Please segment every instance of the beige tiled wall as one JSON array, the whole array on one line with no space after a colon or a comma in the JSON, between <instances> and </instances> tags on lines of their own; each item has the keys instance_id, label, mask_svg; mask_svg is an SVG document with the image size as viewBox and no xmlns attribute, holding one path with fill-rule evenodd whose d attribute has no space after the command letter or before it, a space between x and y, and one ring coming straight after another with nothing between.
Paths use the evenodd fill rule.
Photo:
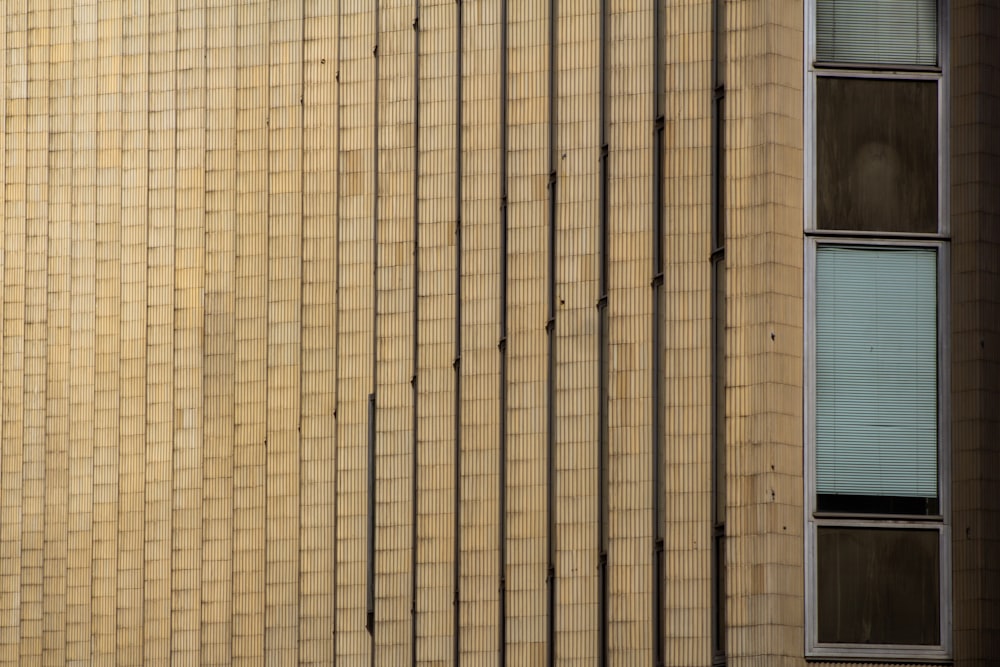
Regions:
<instances>
[{"instance_id":1,"label":"beige tiled wall","mask_svg":"<svg viewBox=\"0 0 1000 667\"><path fill-rule=\"evenodd\" d=\"M609 375L608 528L608 631L609 665L619 666L652 663L651 605L652 573L651 405L650 342L652 299L650 285L653 275L651 257L653 133L652 42L655 36L651 5L611 1L607 10L607 110L609 239L608 246Z\"/></svg>"},{"instance_id":2,"label":"beige tiled wall","mask_svg":"<svg viewBox=\"0 0 1000 667\"><path fill-rule=\"evenodd\" d=\"M298 608L299 662L307 664L330 664L333 660L334 574L331 567L335 546L335 472L336 346L330 344L335 338L337 318L337 225L330 219L337 206L337 164L338 146L337 117L338 91L336 83L338 19L335 4L320 0L310 0L304 3L303 17L302 226L302 305L300 488Z\"/></svg>"},{"instance_id":3,"label":"beige tiled wall","mask_svg":"<svg viewBox=\"0 0 1000 667\"><path fill-rule=\"evenodd\" d=\"M420 34L419 93L421 105L419 128L421 150L418 159L418 216L420 221L419 280L418 424L417 519L416 569L417 586L415 655L419 664L449 665L453 651L452 632L455 621L453 599L455 533L454 529L455 493L455 372L452 365L455 358L456 270L456 111L456 5L449 0L420 3Z\"/></svg>"},{"instance_id":4,"label":"beige tiled wall","mask_svg":"<svg viewBox=\"0 0 1000 667\"><path fill-rule=\"evenodd\" d=\"M268 212L268 93L267 70L269 41L266 3L260 1L238 4L236 22L236 120L235 145L236 149L235 252L235 280L234 379L235 387L233 453L232 564L232 660L234 664L251 664L263 659L265 634L266 462L268 418L266 391L267 362Z\"/></svg>"},{"instance_id":5,"label":"beige tiled wall","mask_svg":"<svg viewBox=\"0 0 1000 667\"><path fill-rule=\"evenodd\" d=\"M558 664L594 665L598 650L599 299L602 135L608 143L609 302L608 664L649 664L659 639L667 664L695 667L711 662L711 120L711 3L689 0L662 5L658 27L651 1L509 3L507 24L494 0L382 0L378 3L257 0L173 0L126 4L102 0L11 0L0 7L3 206L0 498L0 664L261 664L454 664L454 627L461 664L496 664L501 595L505 595L508 663L543 664L551 639ZM802 6L789 0L725 3L727 248L728 665L803 665L802 432ZM974 593L995 584L995 506L988 448L994 380L996 242L977 212L997 209L992 143L954 143L955 472L969 495L956 495L956 657L961 665L984 665L996 657L974 629L989 607ZM952 123L964 138L991 136L982 70L992 8L958 1L953 30L980 45L957 60ZM375 634L366 631L368 394L376 393ZM663 600L653 600L653 492L661 494L665 528ZM654 380L663 396L661 489L652 489ZM501 404L501 267L507 270L507 400ZM664 260L663 316L653 322L653 246L660 241ZM557 614L550 638L546 589L548 538L552 537ZM506 142L508 256L501 256L501 154ZM661 160L663 239L654 240L655 160ZM548 281L555 292L554 375L548 378ZM500 414L507 424L507 498L500 490ZM653 380L652 328L661 330L663 377ZM501 99L501 37L508 44L507 100ZM553 445L554 513L548 515L548 444ZM600 72L602 12L607 18L607 72ZM506 511L506 570L501 572L499 518ZM663 154L656 153L655 113L664 110ZM557 207L549 221L549 170L555 170ZM554 276L548 264L549 223L555 224ZM606 126L601 128L601 90L608 92ZM558 68L549 71L550 34Z\"/></svg>"},{"instance_id":6,"label":"beige tiled wall","mask_svg":"<svg viewBox=\"0 0 1000 667\"><path fill-rule=\"evenodd\" d=\"M797 1L756 1L726 4L726 201L727 229L726 250L727 518L727 650L735 664L800 665L804 648L803 618L802 359L802 7Z\"/></svg>"},{"instance_id":7,"label":"beige tiled wall","mask_svg":"<svg viewBox=\"0 0 1000 667\"><path fill-rule=\"evenodd\" d=\"M206 10L203 2L179 0L176 11L176 62L175 179L174 255L172 259L174 274L173 312L174 316L174 374L171 512L172 527L170 597L170 653L172 660L192 664L201 662L201 607L203 585L205 449L204 442L204 353L205 317L204 294L206 277L205 254L206 227L205 220L206 175L205 170L207 93L206 86Z\"/></svg>"},{"instance_id":8,"label":"beige tiled wall","mask_svg":"<svg viewBox=\"0 0 1000 667\"><path fill-rule=\"evenodd\" d=\"M556 117L557 194L556 225L557 281L555 406L556 554L558 617L555 652L560 665L593 665L598 646L598 538L596 517L598 513L598 371L599 319L596 307L599 297L599 208L596 201L600 188L600 99L599 50L592 47L599 33L600 7L598 2L562 3L557 9L559 20L556 33L558 74L554 85L557 96ZM571 63L574 75L562 74Z\"/></svg>"},{"instance_id":9,"label":"beige tiled wall","mask_svg":"<svg viewBox=\"0 0 1000 667\"><path fill-rule=\"evenodd\" d=\"M463 1L461 33L463 74L462 107L462 201L460 205L462 251L461 284L462 302L458 320L461 331L460 365L461 381L460 430L461 452L459 599L460 625L459 659L462 664L489 665L497 652L499 565L497 522L499 509L498 471L499 368L500 249L499 106L497 102L500 85L500 4L491 0Z\"/></svg>"},{"instance_id":10,"label":"beige tiled wall","mask_svg":"<svg viewBox=\"0 0 1000 667\"><path fill-rule=\"evenodd\" d=\"M33 119L48 130L48 153L37 165L46 164L46 210L34 220L32 239L38 243L37 281L40 320L31 327L36 331L37 372L42 398L33 410L35 422L33 445L43 451L44 471L38 488L41 500L40 545L44 559L41 569L41 661L43 665L64 664L73 634L68 613L75 596L68 589L68 573L88 569L89 554L82 550L70 555L68 548L69 518L69 482L79 470L79 459L74 455L74 468L70 469L70 384L81 375L92 373L92 366L81 357L72 379L70 375L70 355L80 344L71 337L71 305L80 290L73 280L74 250L87 251L73 242L80 202L72 196L79 183L83 201L90 192L86 186L87 174L78 174L76 168L94 154L76 135L91 117L92 96L85 93L86 64L77 64L76 57L84 57L84 49L77 42L72 4L64 0L50 3L47 17L40 10L36 18L46 23L50 42L72 43L73 47L48 52L48 118L43 120L40 104ZM73 425L83 431L92 431L92 422L86 416L84 423ZM90 104L73 101L77 89Z\"/></svg>"},{"instance_id":11,"label":"beige tiled wall","mask_svg":"<svg viewBox=\"0 0 1000 667\"><path fill-rule=\"evenodd\" d=\"M338 62L336 75L338 82L338 191L336 217L327 221L337 226L337 259L336 404L336 546L334 579L335 613L334 639L336 656L350 663L369 664L370 640L365 628L366 597L367 417L367 395L374 390L371 298L374 268L371 243L373 226L374 74L375 16L359 3L342 6L339 17Z\"/></svg>"},{"instance_id":12,"label":"beige tiled wall","mask_svg":"<svg viewBox=\"0 0 1000 667\"><path fill-rule=\"evenodd\" d=\"M118 552L123 548L118 528L119 517L122 513L121 417L122 388L119 380L122 367L121 343L123 273L121 264L123 233L122 167L123 163L121 79L118 68L124 46L122 8L111 5L98 14L96 2L93 13L98 47L96 69L96 97L109 103L96 108L96 138L95 191L96 199L94 319L94 395L93 496L92 569L91 636L79 639L77 650L85 656L92 645L95 661L113 662L116 650Z\"/></svg>"},{"instance_id":13,"label":"beige tiled wall","mask_svg":"<svg viewBox=\"0 0 1000 667\"><path fill-rule=\"evenodd\" d=\"M711 76L711 4L694 1L667 4L665 23L676 38L664 40L665 137L664 244L664 369L665 439L664 458L665 564L667 581L684 581L683 585L666 585L664 614L667 664L693 667L710 664L712 648L705 638L711 633L711 512L710 437L711 431L710 322L711 182L711 99L704 89Z\"/></svg>"},{"instance_id":14,"label":"beige tiled wall","mask_svg":"<svg viewBox=\"0 0 1000 667\"><path fill-rule=\"evenodd\" d=\"M235 416L235 349L231 342L235 331L236 145L236 69L237 10L233 5L214 2L205 8L205 67L204 222L204 383L202 475L203 480L201 585L203 592L200 619L200 662L207 665L229 665L233 655L230 639L233 627L233 500Z\"/></svg>"},{"instance_id":15,"label":"beige tiled wall","mask_svg":"<svg viewBox=\"0 0 1000 667\"><path fill-rule=\"evenodd\" d=\"M70 298L69 355L66 365L72 369L68 385L68 528L67 532L65 661L80 660L90 654L92 638L97 633L93 621L94 602L99 600L91 573L107 573L109 562L96 563L93 547L94 528L101 525L106 536L114 532L108 530L113 514L108 506L100 508L94 505L102 486L94 482L114 483L114 475L107 472L99 477L93 474L95 463L106 456L112 440L96 437L95 403L96 337L96 225L90 223L96 219L97 191L97 145L98 27L96 2L78 3L74 10L73 35L73 97L79 97L73 116L72 172L74 197L71 218L73 228L79 231L70 238L74 249L69 262Z\"/></svg>"},{"instance_id":16,"label":"beige tiled wall","mask_svg":"<svg viewBox=\"0 0 1000 667\"><path fill-rule=\"evenodd\" d=\"M266 521L264 537L265 579L264 657L267 663L298 660L299 634L300 462L301 453L302 293L303 240L302 235L303 149L303 3L269 2L267 18L268 42L266 77L267 174L266 351Z\"/></svg>"},{"instance_id":17,"label":"beige tiled wall","mask_svg":"<svg viewBox=\"0 0 1000 667\"><path fill-rule=\"evenodd\" d=\"M388 667L410 663L411 544L412 462L414 443L412 428L412 356L414 291L413 269L414 238L413 217L414 119L413 109L414 65L413 5L411 0L392 0L382 3L378 14L378 105L375 111L378 127L378 185L377 238L379 243L376 274L378 290L376 359L377 405L376 436L378 445L376 457L376 575L375 602L378 622L375 634L376 664Z\"/></svg>"},{"instance_id":18,"label":"beige tiled wall","mask_svg":"<svg viewBox=\"0 0 1000 667\"><path fill-rule=\"evenodd\" d=\"M143 655L145 567L146 417L147 367L146 363L148 266L148 199L150 154L148 77L149 63L149 14L138 11L122 16L121 109L122 142L121 229L120 267L121 273L121 300L118 386L120 394L119 435L119 491L117 569L116 664L143 665Z\"/></svg>"},{"instance_id":19,"label":"beige tiled wall","mask_svg":"<svg viewBox=\"0 0 1000 667\"><path fill-rule=\"evenodd\" d=\"M146 372L145 513L143 575L143 662L147 664L169 660L172 646L172 606L174 517L172 511L175 470L173 463L176 388L175 344L179 342L174 302L177 276L175 270L177 236L175 232L178 210L178 155L179 81L177 67L177 9L175 0L150 6L149 24L149 63L147 89L149 109L148 126L149 154L147 195ZM178 540L178 551L190 545Z\"/></svg>"},{"instance_id":20,"label":"beige tiled wall","mask_svg":"<svg viewBox=\"0 0 1000 667\"><path fill-rule=\"evenodd\" d=\"M24 362L23 349L25 296L24 271L26 266L25 239L26 192L24 151L25 141L25 95L14 82L25 77L26 16L19 5L8 3L1 10L6 29L1 32L5 93L0 98L6 124L0 138L3 143L3 159L0 163L3 173L3 231L2 276L3 286L1 375L2 424L0 432L4 444L0 452L0 604L0 664L17 666L20 656L20 574L22 558L21 522L23 515L23 450ZM22 64L15 62L18 55Z\"/></svg>"},{"instance_id":21,"label":"beige tiled wall","mask_svg":"<svg viewBox=\"0 0 1000 667\"><path fill-rule=\"evenodd\" d=\"M506 502L508 537L506 579L508 620L507 628L509 664L539 664L544 661L546 646L548 549L547 484L547 345L546 322L548 315L548 178L550 157L548 135L548 65L548 5L541 3L510 3L508 22L508 102L507 106L508 190L508 295L509 307L507 341L508 367L507 421L508 491Z\"/></svg>"}]
</instances>

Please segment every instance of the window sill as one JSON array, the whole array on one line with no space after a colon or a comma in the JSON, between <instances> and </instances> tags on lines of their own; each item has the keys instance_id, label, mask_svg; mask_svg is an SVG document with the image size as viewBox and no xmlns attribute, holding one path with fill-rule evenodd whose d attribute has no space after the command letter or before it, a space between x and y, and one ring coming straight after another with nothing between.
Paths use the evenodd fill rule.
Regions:
<instances>
[{"instance_id":1,"label":"window sill","mask_svg":"<svg viewBox=\"0 0 1000 667\"><path fill-rule=\"evenodd\" d=\"M953 659L948 652L941 647L926 647L881 645L877 646L853 644L837 645L826 644L818 646L806 651L806 662L896 663L940 665L953 665Z\"/></svg>"},{"instance_id":2,"label":"window sill","mask_svg":"<svg viewBox=\"0 0 1000 667\"><path fill-rule=\"evenodd\" d=\"M849 72L858 70L892 74L895 73L904 74L918 73L941 74L943 70L940 65L913 65L901 63L872 63L849 61L825 61L817 59L813 61L812 66L814 70L836 70Z\"/></svg>"},{"instance_id":3,"label":"window sill","mask_svg":"<svg viewBox=\"0 0 1000 667\"><path fill-rule=\"evenodd\" d=\"M864 520L882 523L891 523L895 522L904 523L911 523L915 522L924 523L939 523L943 522L943 515L937 514L933 515L903 514L877 514L834 512L827 511L823 512L818 511L813 513L813 518L819 520L836 519L853 520Z\"/></svg>"}]
</instances>

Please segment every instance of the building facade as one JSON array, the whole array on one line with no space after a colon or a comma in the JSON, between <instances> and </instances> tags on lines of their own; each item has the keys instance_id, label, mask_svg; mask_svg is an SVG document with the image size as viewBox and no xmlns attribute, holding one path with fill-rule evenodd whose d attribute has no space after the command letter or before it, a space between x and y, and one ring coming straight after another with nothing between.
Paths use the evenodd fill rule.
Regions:
<instances>
[{"instance_id":1,"label":"building facade","mask_svg":"<svg viewBox=\"0 0 1000 667\"><path fill-rule=\"evenodd\" d=\"M1 6L3 184L0 502L0 664L668 665L945 664L968 667L1000 664L1000 8L982 0L586 0L343 0L10 0Z\"/></svg>"}]
</instances>

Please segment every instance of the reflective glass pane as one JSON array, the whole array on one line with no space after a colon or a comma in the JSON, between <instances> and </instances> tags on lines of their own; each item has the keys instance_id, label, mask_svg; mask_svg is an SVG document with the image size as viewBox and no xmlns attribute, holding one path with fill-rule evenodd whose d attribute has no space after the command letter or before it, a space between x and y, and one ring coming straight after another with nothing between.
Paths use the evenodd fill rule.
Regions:
<instances>
[{"instance_id":1,"label":"reflective glass pane","mask_svg":"<svg viewBox=\"0 0 1000 667\"><path fill-rule=\"evenodd\" d=\"M936 645L940 643L940 560L938 531L877 528L818 527L817 551L818 639L821 643Z\"/></svg>"},{"instance_id":2,"label":"reflective glass pane","mask_svg":"<svg viewBox=\"0 0 1000 667\"><path fill-rule=\"evenodd\" d=\"M820 229L853 230L858 231L935 233L938 227L938 153L937 82L895 80L817 77L817 156L817 224Z\"/></svg>"}]
</instances>

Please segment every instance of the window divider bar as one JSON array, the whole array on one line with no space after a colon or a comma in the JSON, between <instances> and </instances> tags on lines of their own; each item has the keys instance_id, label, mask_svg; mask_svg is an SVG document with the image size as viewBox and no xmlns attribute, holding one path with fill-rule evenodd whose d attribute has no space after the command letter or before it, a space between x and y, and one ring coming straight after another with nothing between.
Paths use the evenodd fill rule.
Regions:
<instances>
[{"instance_id":1,"label":"window divider bar","mask_svg":"<svg viewBox=\"0 0 1000 667\"><path fill-rule=\"evenodd\" d=\"M932 233L886 232L880 232L845 230L808 229L803 233L807 237L836 239L846 242L855 242L871 245L873 241L882 241L886 243L911 241L935 244L942 241L950 241L950 234Z\"/></svg>"}]
</instances>

